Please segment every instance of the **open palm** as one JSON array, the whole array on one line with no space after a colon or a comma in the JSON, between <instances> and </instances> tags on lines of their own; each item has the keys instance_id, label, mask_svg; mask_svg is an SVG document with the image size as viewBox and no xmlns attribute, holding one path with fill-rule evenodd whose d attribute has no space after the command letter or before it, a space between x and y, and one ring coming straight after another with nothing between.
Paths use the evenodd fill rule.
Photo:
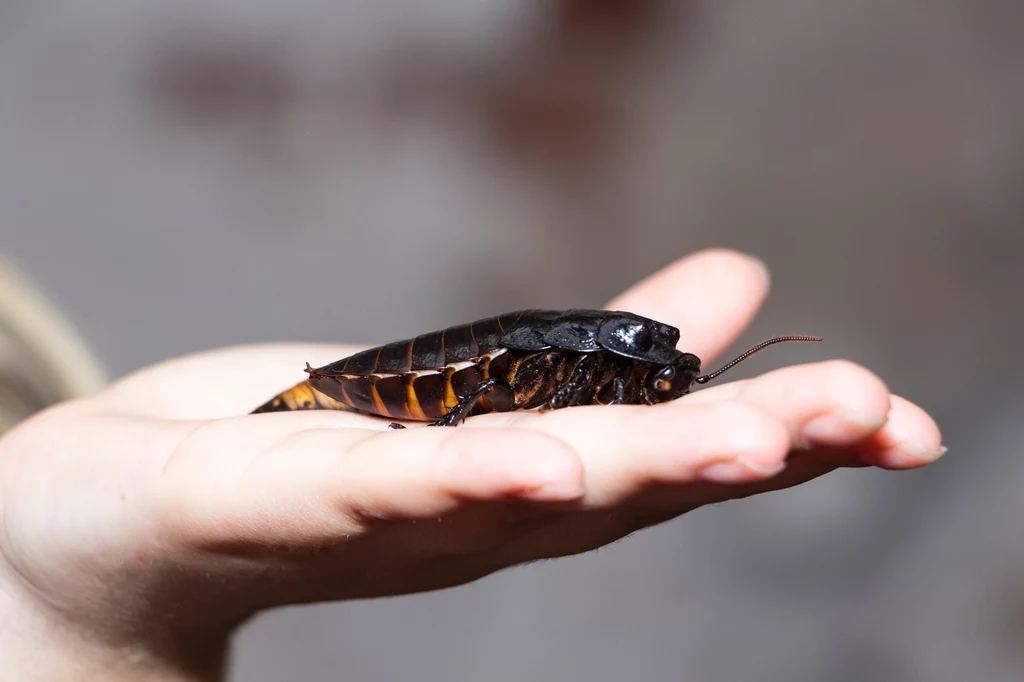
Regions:
<instances>
[{"instance_id":1,"label":"open palm","mask_svg":"<svg viewBox=\"0 0 1024 682\"><path fill-rule=\"evenodd\" d=\"M105 648L142 652L134 660L204 660L215 669L231 629L259 610L282 604L399 594L458 585L523 562L587 551L706 504L798 485L841 467L868 466L905 470L927 464L941 454L939 429L923 410L896 396L870 371L843 360L801 365L707 388L660 406L575 407L556 411L481 415L456 428L387 429L388 420L335 411L246 414L265 399L300 380L306 361L317 367L352 353L351 346L268 345L221 350L174 360L130 375L98 396L57 407L29 420L0 442L0 575L23 612L41 613ZM681 347L700 356L706 370L752 319L768 291L767 276L753 259L720 249L692 255L641 282L608 305L673 324L684 332Z\"/></svg>"}]
</instances>

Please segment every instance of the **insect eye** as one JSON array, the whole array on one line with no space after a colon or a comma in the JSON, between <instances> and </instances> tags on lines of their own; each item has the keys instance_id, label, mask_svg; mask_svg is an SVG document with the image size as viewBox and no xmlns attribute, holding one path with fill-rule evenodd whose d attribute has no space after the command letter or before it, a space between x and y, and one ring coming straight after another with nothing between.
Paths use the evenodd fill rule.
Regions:
<instances>
[{"instance_id":1,"label":"insect eye","mask_svg":"<svg viewBox=\"0 0 1024 682\"><path fill-rule=\"evenodd\" d=\"M659 371L652 386L659 392L665 392L671 390L671 382L675 375L675 371L672 366L668 366Z\"/></svg>"}]
</instances>

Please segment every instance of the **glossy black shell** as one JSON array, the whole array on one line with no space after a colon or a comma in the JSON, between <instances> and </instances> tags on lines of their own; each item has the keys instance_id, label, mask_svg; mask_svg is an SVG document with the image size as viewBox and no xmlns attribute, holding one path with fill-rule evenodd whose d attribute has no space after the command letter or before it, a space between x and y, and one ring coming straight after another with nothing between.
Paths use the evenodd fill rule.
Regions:
<instances>
[{"instance_id":1,"label":"glossy black shell","mask_svg":"<svg viewBox=\"0 0 1024 682\"><path fill-rule=\"evenodd\" d=\"M627 312L584 309L556 310L531 309L512 312L440 330L366 350L315 370L316 374L324 376L386 374L436 370L455 363L470 361L502 349L533 351L555 349L583 353L607 351L630 359L658 364L671 364L681 355L675 347L680 335L675 327Z\"/></svg>"}]
</instances>

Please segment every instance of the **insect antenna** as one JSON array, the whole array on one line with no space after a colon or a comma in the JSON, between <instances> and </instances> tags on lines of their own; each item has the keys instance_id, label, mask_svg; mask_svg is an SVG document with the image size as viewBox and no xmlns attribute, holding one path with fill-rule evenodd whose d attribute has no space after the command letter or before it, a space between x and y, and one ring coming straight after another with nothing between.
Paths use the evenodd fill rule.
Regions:
<instances>
[{"instance_id":1,"label":"insect antenna","mask_svg":"<svg viewBox=\"0 0 1024 682\"><path fill-rule=\"evenodd\" d=\"M774 337L759 344L742 354L719 369L709 374L698 377L693 381L699 384L703 384L717 377L729 369L761 350L771 345L782 342L800 341L803 342L821 342L823 338L815 336L795 335Z\"/></svg>"}]
</instances>

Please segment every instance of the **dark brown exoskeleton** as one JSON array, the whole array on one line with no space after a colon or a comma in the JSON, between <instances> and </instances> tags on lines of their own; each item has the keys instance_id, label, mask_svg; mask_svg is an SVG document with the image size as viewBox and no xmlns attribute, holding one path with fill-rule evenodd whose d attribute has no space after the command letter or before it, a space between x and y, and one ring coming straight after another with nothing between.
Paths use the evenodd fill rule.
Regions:
<instances>
[{"instance_id":1,"label":"dark brown exoskeleton","mask_svg":"<svg viewBox=\"0 0 1024 682\"><path fill-rule=\"evenodd\" d=\"M711 374L701 376L701 361L697 356L675 349L681 333L675 327L627 312L578 309L517 311L365 350L316 370L307 363L308 379L257 408L253 413L316 409L346 409L391 419L431 422L435 426L455 426L470 415L537 408L545 410L592 404L655 404L673 400L690 392L693 383L704 384L766 346L785 341L821 341L820 336L781 336L762 342Z\"/></svg>"}]
</instances>

